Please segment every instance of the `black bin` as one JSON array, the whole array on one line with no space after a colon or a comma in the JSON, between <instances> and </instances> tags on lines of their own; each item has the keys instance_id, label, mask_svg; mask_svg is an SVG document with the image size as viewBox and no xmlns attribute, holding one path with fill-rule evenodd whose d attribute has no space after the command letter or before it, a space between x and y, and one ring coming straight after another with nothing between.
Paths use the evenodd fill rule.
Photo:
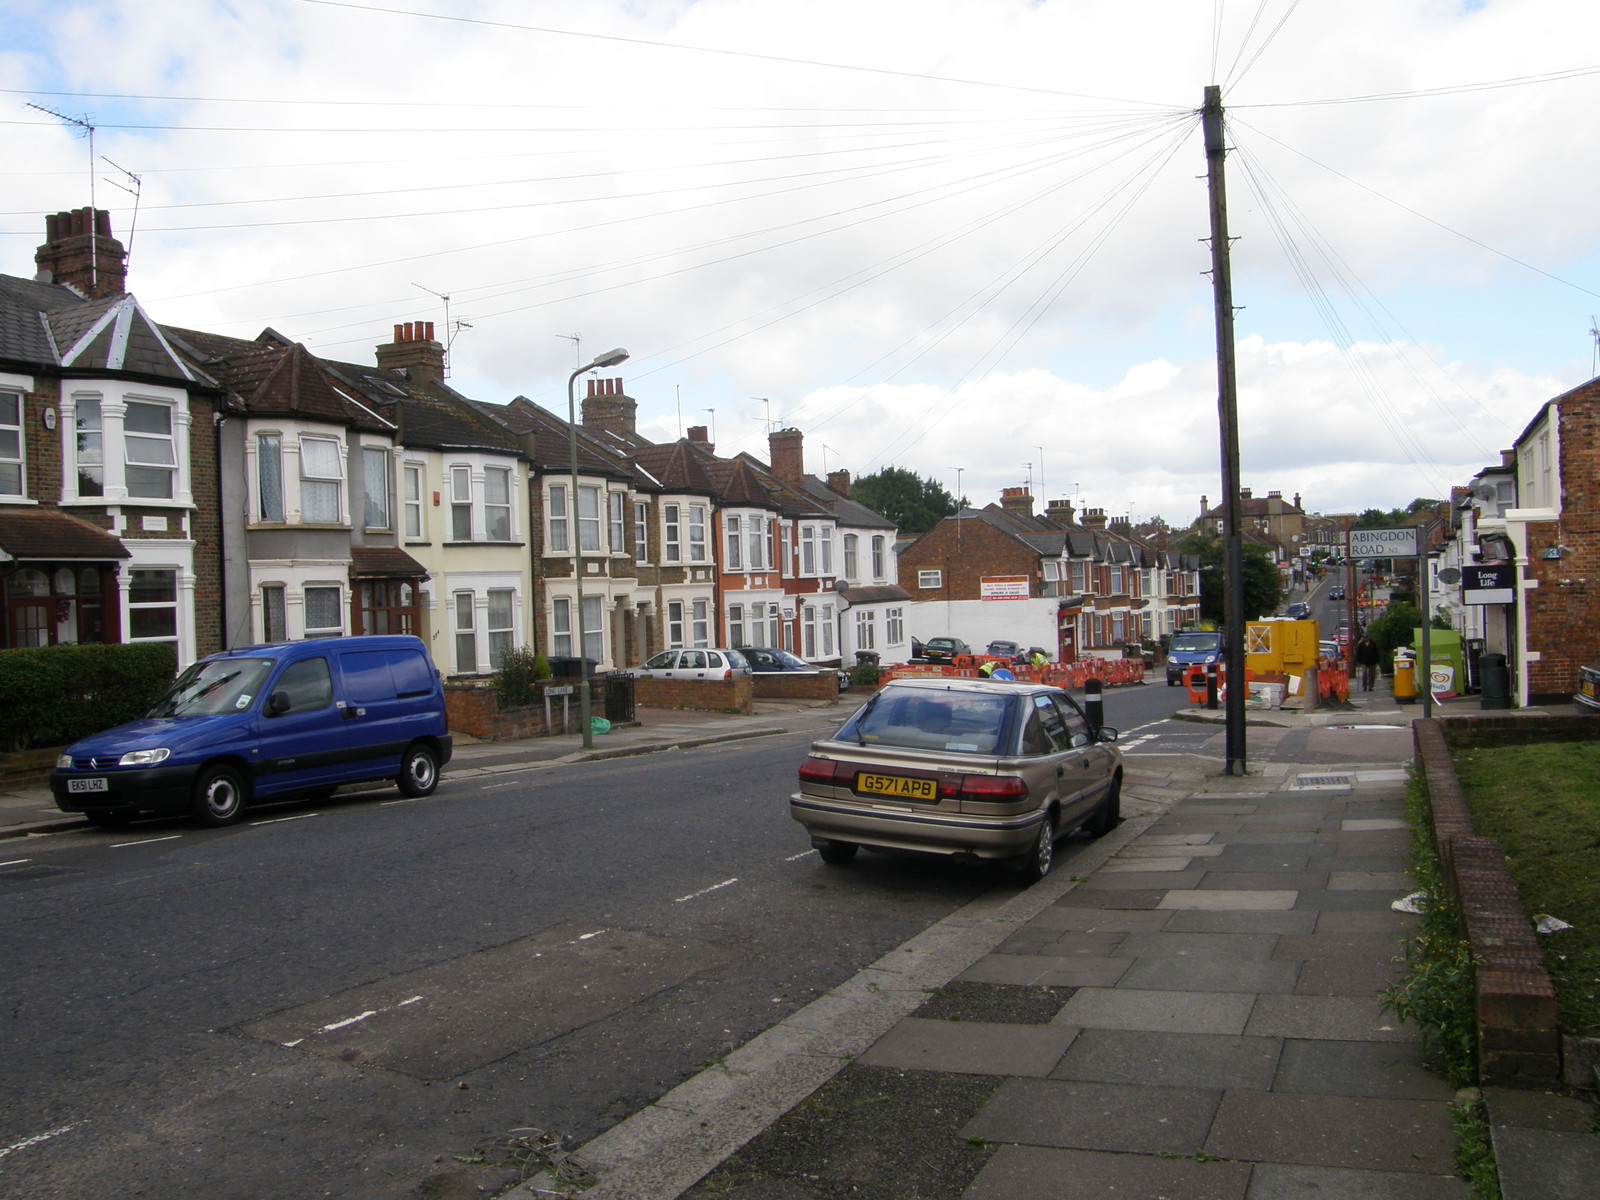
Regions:
<instances>
[{"instance_id":1,"label":"black bin","mask_svg":"<svg viewBox=\"0 0 1600 1200\"><path fill-rule=\"evenodd\" d=\"M1485 710L1510 708L1509 673L1506 656L1499 653L1483 653L1479 660L1481 687L1480 707Z\"/></svg>"},{"instance_id":2,"label":"black bin","mask_svg":"<svg viewBox=\"0 0 1600 1200\"><path fill-rule=\"evenodd\" d=\"M581 678L583 673L580 658L573 656L553 656L546 659L551 669L551 677L558 679L570 678L575 679ZM595 678L598 661L588 659L588 678Z\"/></svg>"}]
</instances>

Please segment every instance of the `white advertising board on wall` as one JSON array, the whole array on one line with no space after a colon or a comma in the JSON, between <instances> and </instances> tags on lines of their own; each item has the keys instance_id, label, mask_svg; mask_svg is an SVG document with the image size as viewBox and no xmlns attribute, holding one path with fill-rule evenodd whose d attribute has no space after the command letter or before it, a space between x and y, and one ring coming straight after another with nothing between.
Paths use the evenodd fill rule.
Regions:
<instances>
[{"instance_id":1,"label":"white advertising board on wall","mask_svg":"<svg viewBox=\"0 0 1600 1200\"><path fill-rule=\"evenodd\" d=\"M1348 533L1347 555L1352 558L1413 558L1419 555L1418 530L1414 527L1398 528L1352 529Z\"/></svg>"},{"instance_id":2,"label":"white advertising board on wall","mask_svg":"<svg viewBox=\"0 0 1600 1200\"><path fill-rule=\"evenodd\" d=\"M1025 575L1013 576L984 577L980 578L980 596L982 600L1029 600L1029 577Z\"/></svg>"}]
</instances>

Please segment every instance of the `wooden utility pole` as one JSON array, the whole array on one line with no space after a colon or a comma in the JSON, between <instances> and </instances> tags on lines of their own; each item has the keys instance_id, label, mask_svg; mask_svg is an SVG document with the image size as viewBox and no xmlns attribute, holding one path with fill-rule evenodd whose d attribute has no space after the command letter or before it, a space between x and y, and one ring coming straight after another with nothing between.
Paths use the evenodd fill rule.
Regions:
<instances>
[{"instance_id":1,"label":"wooden utility pole","mask_svg":"<svg viewBox=\"0 0 1600 1200\"><path fill-rule=\"evenodd\" d=\"M1234 325L1225 191L1223 111L1219 85L1205 87L1202 113L1210 202L1211 249L1217 352L1219 425L1221 432L1221 463L1224 517L1224 659L1226 666L1225 727L1225 772L1239 777L1246 773L1245 701L1246 697L1242 561L1242 503L1240 489Z\"/></svg>"}]
</instances>

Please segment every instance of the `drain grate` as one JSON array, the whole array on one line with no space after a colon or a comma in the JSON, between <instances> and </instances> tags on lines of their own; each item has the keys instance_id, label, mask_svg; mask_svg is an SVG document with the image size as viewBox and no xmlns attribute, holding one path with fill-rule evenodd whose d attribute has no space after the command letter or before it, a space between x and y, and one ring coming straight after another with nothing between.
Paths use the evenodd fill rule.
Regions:
<instances>
[{"instance_id":1,"label":"drain grate","mask_svg":"<svg viewBox=\"0 0 1600 1200\"><path fill-rule=\"evenodd\" d=\"M1353 782L1352 777L1347 774L1335 774L1333 775L1304 775L1298 776L1292 785L1294 789L1307 790L1320 788L1351 787Z\"/></svg>"}]
</instances>

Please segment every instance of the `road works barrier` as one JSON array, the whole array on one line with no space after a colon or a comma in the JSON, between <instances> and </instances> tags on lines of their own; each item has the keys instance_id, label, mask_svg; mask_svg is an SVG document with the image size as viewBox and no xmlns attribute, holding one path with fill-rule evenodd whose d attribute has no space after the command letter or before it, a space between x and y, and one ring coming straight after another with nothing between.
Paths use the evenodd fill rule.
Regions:
<instances>
[{"instance_id":1,"label":"road works barrier","mask_svg":"<svg viewBox=\"0 0 1600 1200\"><path fill-rule=\"evenodd\" d=\"M978 669L985 661L1004 665L1018 681L1053 685L1069 690L1081 690L1090 679L1096 679L1104 686L1143 684L1147 667L1142 658L1088 659L1066 664L1050 663L1039 669L987 656L961 655L948 666L940 664L898 664L879 668L879 685L895 679L912 678L980 678Z\"/></svg>"}]
</instances>

